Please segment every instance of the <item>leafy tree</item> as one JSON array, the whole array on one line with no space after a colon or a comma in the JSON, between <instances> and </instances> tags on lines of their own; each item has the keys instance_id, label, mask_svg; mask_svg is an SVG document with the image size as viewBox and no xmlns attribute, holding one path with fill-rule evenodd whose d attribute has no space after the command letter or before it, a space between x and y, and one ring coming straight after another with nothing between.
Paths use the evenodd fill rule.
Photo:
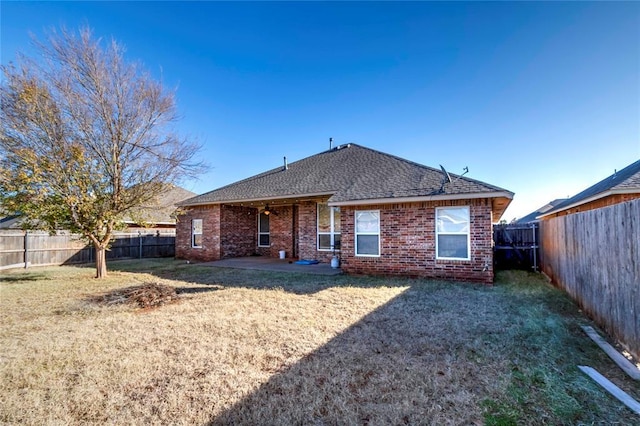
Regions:
<instances>
[{"instance_id":1,"label":"leafy tree","mask_svg":"<svg viewBox=\"0 0 640 426\"><path fill-rule=\"evenodd\" d=\"M139 64L124 61L124 48L115 41L107 43L95 38L89 28L82 28L77 33L64 30L50 32L45 43L34 41L38 57L19 56L15 63L2 66L3 80L0 85L0 205L5 211L20 212L31 226L46 230L67 229L81 234L93 243L96 253L96 277L105 277L107 272L105 254L114 232L121 224L126 213L148 202L168 185L177 183L185 177L197 175L205 166L194 159L199 147L190 141L175 134L173 126L177 119L174 93L150 77Z\"/></svg>"}]
</instances>

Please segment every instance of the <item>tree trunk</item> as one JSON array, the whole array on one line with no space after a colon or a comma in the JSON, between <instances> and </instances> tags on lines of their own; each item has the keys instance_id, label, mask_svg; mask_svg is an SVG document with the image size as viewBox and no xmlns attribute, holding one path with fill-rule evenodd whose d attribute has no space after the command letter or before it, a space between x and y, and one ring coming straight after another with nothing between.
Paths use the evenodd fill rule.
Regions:
<instances>
[{"instance_id":1,"label":"tree trunk","mask_svg":"<svg viewBox=\"0 0 640 426\"><path fill-rule=\"evenodd\" d=\"M106 251L106 247L101 245L94 245L95 249L96 257L95 256L96 262L96 278L107 278Z\"/></svg>"}]
</instances>

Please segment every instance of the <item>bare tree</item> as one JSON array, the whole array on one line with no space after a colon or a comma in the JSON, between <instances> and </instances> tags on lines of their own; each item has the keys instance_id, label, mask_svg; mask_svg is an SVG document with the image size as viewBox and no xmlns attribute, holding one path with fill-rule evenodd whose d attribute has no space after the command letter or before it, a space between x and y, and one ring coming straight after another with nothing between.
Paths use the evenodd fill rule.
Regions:
<instances>
[{"instance_id":1,"label":"bare tree","mask_svg":"<svg viewBox=\"0 0 640 426\"><path fill-rule=\"evenodd\" d=\"M123 216L129 211L147 202L168 185L203 171L203 164L194 160L199 146L176 135L172 126L177 120L174 94L155 81L138 64L125 62L123 46L114 41L107 43L93 37L91 29L83 28L77 33L64 30L52 31L45 43L35 42L39 57L20 55L16 63L1 67L4 77L0 87L0 202L5 211L20 212L31 226L49 230L68 229L80 233L94 244L96 255L96 277L105 277L107 272L105 255L114 231L121 225Z\"/></svg>"}]
</instances>

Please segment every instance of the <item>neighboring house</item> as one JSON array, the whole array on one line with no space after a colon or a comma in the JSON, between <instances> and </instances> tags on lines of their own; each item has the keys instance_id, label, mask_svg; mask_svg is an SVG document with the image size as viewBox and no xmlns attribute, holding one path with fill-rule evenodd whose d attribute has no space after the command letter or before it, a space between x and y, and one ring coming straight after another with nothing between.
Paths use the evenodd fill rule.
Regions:
<instances>
[{"instance_id":1,"label":"neighboring house","mask_svg":"<svg viewBox=\"0 0 640 426\"><path fill-rule=\"evenodd\" d=\"M140 231L147 232L151 231L166 232L168 231L173 232L176 226L176 212L178 203L196 195L195 193L176 186L172 186L160 193L151 201L146 205L134 210L123 219L126 226L126 231L133 232ZM22 218L18 215L10 215L5 217L0 217L0 229L7 230L9 229L22 230Z\"/></svg>"},{"instance_id":2,"label":"neighboring house","mask_svg":"<svg viewBox=\"0 0 640 426\"><path fill-rule=\"evenodd\" d=\"M0 218L0 230L19 230L22 228L20 227L21 223L20 216L14 214L12 215L8 215Z\"/></svg>"},{"instance_id":3,"label":"neighboring house","mask_svg":"<svg viewBox=\"0 0 640 426\"><path fill-rule=\"evenodd\" d=\"M556 199L551 201L545 205L539 208L535 211L530 213L523 217L515 221L516 224L526 224L540 221L537 218L537 217L549 211L553 208L557 206L561 203L568 199L565 198Z\"/></svg>"},{"instance_id":4,"label":"neighboring house","mask_svg":"<svg viewBox=\"0 0 640 426\"><path fill-rule=\"evenodd\" d=\"M604 207L632 200L640 197L640 159L621 170L616 172L608 177L570 198L557 205L552 209L540 214L537 218L543 220L551 218Z\"/></svg>"},{"instance_id":5,"label":"neighboring house","mask_svg":"<svg viewBox=\"0 0 640 426\"><path fill-rule=\"evenodd\" d=\"M288 258L315 259L327 263L335 253L340 256L342 270L347 273L408 275L491 283L493 275L492 222L497 222L513 198L513 192L466 177L453 175L397 157L354 144L346 144L329 150L280 167L195 197L180 203L185 212L179 219L176 231L176 258L205 261L259 254L276 258L282 250Z\"/></svg>"},{"instance_id":6,"label":"neighboring house","mask_svg":"<svg viewBox=\"0 0 640 426\"><path fill-rule=\"evenodd\" d=\"M145 206L135 209L125 217L124 221L127 226L127 231L147 231L152 230L162 232L174 230L176 226L176 212L179 203L193 197L197 194L177 186L172 186L159 194Z\"/></svg>"}]
</instances>

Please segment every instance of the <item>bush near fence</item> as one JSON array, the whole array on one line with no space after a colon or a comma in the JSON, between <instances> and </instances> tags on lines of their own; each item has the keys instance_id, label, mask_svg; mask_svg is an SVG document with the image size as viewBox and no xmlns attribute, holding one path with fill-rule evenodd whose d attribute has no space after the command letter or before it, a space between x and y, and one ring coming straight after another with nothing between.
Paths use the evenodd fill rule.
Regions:
<instances>
[{"instance_id":1,"label":"bush near fence","mask_svg":"<svg viewBox=\"0 0 640 426\"><path fill-rule=\"evenodd\" d=\"M636 356L640 356L640 199L611 206L544 220L540 224L542 269L553 281L579 303L583 310L591 316L597 324L617 339Z\"/></svg>"},{"instance_id":2,"label":"bush near fence","mask_svg":"<svg viewBox=\"0 0 640 426\"><path fill-rule=\"evenodd\" d=\"M60 231L53 235L44 232L34 231L10 231L0 231L0 269L20 267L30 266L93 263L95 258L94 248L78 235ZM175 256L175 230L169 230L127 233L121 232L115 234L110 248L107 252L107 260L134 258L171 257Z\"/></svg>"}]
</instances>

